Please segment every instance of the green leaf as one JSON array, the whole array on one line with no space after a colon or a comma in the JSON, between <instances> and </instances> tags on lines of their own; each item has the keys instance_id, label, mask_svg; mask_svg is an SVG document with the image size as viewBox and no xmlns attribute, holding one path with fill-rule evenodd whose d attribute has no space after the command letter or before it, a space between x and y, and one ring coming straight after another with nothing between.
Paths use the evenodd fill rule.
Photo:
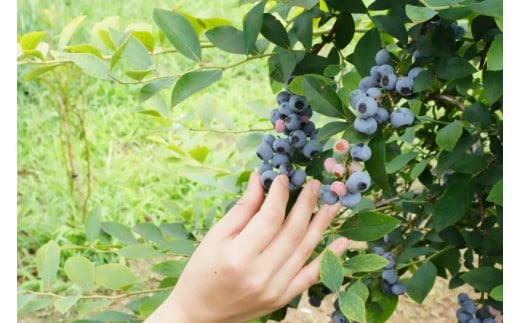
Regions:
<instances>
[{"instance_id":1,"label":"green leaf","mask_svg":"<svg viewBox=\"0 0 520 323\"><path fill-rule=\"evenodd\" d=\"M75 296L70 296L61 298L57 298L54 302L54 306L56 310L57 311L61 314L65 314L71 308L75 305L80 298L80 294Z\"/></svg>"},{"instance_id":2,"label":"green leaf","mask_svg":"<svg viewBox=\"0 0 520 323\"><path fill-rule=\"evenodd\" d=\"M47 65L39 67L33 69L28 73L24 75L23 80L27 82L31 80L44 73L54 69L63 64L49 64L51 65Z\"/></svg>"},{"instance_id":3,"label":"green leaf","mask_svg":"<svg viewBox=\"0 0 520 323\"><path fill-rule=\"evenodd\" d=\"M60 248L55 241L51 240L39 248L36 253L36 266L40 277L44 286L50 286L56 277L59 265L60 259Z\"/></svg>"},{"instance_id":4,"label":"green leaf","mask_svg":"<svg viewBox=\"0 0 520 323\"><path fill-rule=\"evenodd\" d=\"M345 271L346 271L350 274L361 272L370 272L378 270L384 267L388 264L388 260L383 257L379 256L375 254L361 254L353 257L347 260L344 266Z\"/></svg>"},{"instance_id":5,"label":"green leaf","mask_svg":"<svg viewBox=\"0 0 520 323\"><path fill-rule=\"evenodd\" d=\"M314 76L303 76L303 87L304 93L309 103L317 113L336 118L343 118L343 111L341 99L340 99L331 86L319 78Z\"/></svg>"},{"instance_id":6,"label":"green leaf","mask_svg":"<svg viewBox=\"0 0 520 323\"><path fill-rule=\"evenodd\" d=\"M485 70L483 73L483 77L484 95L487 100L489 104L493 104L501 98L503 94L503 71L489 71Z\"/></svg>"},{"instance_id":7,"label":"green leaf","mask_svg":"<svg viewBox=\"0 0 520 323\"><path fill-rule=\"evenodd\" d=\"M153 69L154 62L145 46L131 34L127 45L124 49L122 54L122 58L129 64L136 69L142 71L148 71Z\"/></svg>"},{"instance_id":8,"label":"green leaf","mask_svg":"<svg viewBox=\"0 0 520 323\"><path fill-rule=\"evenodd\" d=\"M139 93L139 101L141 102L145 101L153 96L157 93L166 88L169 88L173 86L174 82L177 79L174 77L164 77L166 78L161 78L153 81L147 84L142 87Z\"/></svg>"},{"instance_id":9,"label":"green leaf","mask_svg":"<svg viewBox=\"0 0 520 323\"><path fill-rule=\"evenodd\" d=\"M375 60L371 58L375 57L375 55L382 47L382 42L377 28L373 28L364 34L357 43L352 58L352 62L356 68L357 72L361 75L370 75L370 71L371 67L375 64Z\"/></svg>"},{"instance_id":10,"label":"green leaf","mask_svg":"<svg viewBox=\"0 0 520 323\"><path fill-rule=\"evenodd\" d=\"M17 315L20 316L30 313L35 312L48 306L53 302L54 298L50 297L37 297L33 295L23 295L26 296L23 302L20 302L20 299L18 299Z\"/></svg>"},{"instance_id":11,"label":"green leaf","mask_svg":"<svg viewBox=\"0 0 520 323\"><path fill-rule=\"evenodd\" d=\"M370 292L367 286L360 280L356 280L355 282L349 284L347 291L358 296L365 302L368 298L370 296Z\"/></svg>"},{"instance_id":12,"label":"green leaf","mask_svg":"<svg viewBox=\"0 0 520 323\"><path fill-rule=\"evenodd\" d=\"M386 164L386 172L389 174L396 172L403 169L407 164L417 156L417 153L412 151L410 152L403 153L395 157L393 160Z\"/></svg>"},{"instance_id":13,"label":"green leaf","mask_svg":"<svg viewBox=\"0 0 520 323\"><path fill-rule=\"evenodd\" d=\"M379 15L371 17L377 27L382 31L398 39L400 43L406 44L408 39L408 34L406 28L403 26L406 22L403 17L398 16L394 15Z\"/></svg>"},{"instance_id":14,"label":"green leaf","mask_svg":"<svg viewBox=\"0 0 520 323\"><path fill-rule=\"evenodd\" d=\"M170 291L164 291L162 292L158 292L151 296L144 299L139 305L139 306L138 310L140 315L144 317L147 317L153 313L168 297L170 293Z\"/></svg>"},{"instance_id":15,"label":"green leaf","mask_svg":"<svg viewBox=\"0 0 520 323\"><path fill-rule=\"evenodd\" d=\"M196 247L195 242L191 240L175 240L173 241L168 241L161 244L158 248L171 254L180 255L190 255L195 251Z\"/></svg>"},{"instance_id":16,"label":"green leaf","mask_svg":"<svg viewBox=\"0 0 520 323\"><path fill-rule=\"evenodd\" d=\"M495 267L486 266L482 266L471 270L461 275L462 280L467 283L473 287L479 292L490 292L494 288L503 284L503 272Z\"/></svg>"},{"instance_id":17,"label":"green leaf","mask_svg":"<svg viewBox=\"0 0 520 323\"><path fill-rule=\"evenodd\" d=\"M98 48L93 46L94 45L86 44L79 44L75 45L72 45L64 47L66 51L74 53L88 53L93 55L101 59L103 59L102 53L100 52Z\"/></svg>"},{"instance_id":18,"label":"green leaf","mask_svg":"<svg viewBox=\"0 0 520 323\"><path fill-rule=\"evenodd\" d=\"M281 22L270 13L264 13L263 18L261 30L261 34L267 39L271 42L283 48L290 48L290 41L287 33L284 27Z\"/></svg>"},{"instance_id":19,"label":"green leaf","mask_svg":"<svg viewBox=\"0 0 520 323\"><path fill-rule=\"evenodd\" d=\"M60 35L58 46L58 50L63 50L67 44L68 44L74 33L86 17L85 15L81 15L83 16L78 16L72 19L72 20L68 25L64 27Z\"/></svg>"},{"instance_id":20,"label":"green leaf","mask_svg":"<svg viewBox=\"0 0 520 323\"><path fill-rule=\"evenodd\" d=\"M209 41L221 50L237 54L246 54L247 52L246 46L244 42L244 36L242 31L232 26L225 25L219 26L205 32Z\"/></svg>"},{"instance_id":21,"label":"green leaf","mask_svg":"<svg viewBox=\"0 0 520 323\"><path fill-rule=\"evenodd\" d=\"M322 127L319 130L317 137L317 141L322 142L324 142L333 136L340 132L344 131L349 124L347 122L341 121L333 121L326 124Z\"/></svg>"},{"instance_id":22,"label":"green leaf","mask_svg":"<svg viewBox=\"0 0 520 323\"><path fill-rule=\"evenodd\" d=\"M175 106L181 102L195 93L205 88L219 80L222 76L223 73L222 70L207 70L205 71L195 71L184 74L177 80L173 89L171 96L171 107Z\"/></svg>"},{"instance_id":23,"label":"green leaf","mask_svg":"<svg viewBox=\"0 0 520 323\"><path fill-rule=\"evenodd\" d=\"M434 206L433 213L433 220L437 231L440 231L461 220L473 201L476 188L474 181L470 175L454 175L450 176L445 193L439 198Z\"/></svg>"},{"instance_id":24,"label":"green leaf","mask_svg":"<svg viewBox=\"0 0 520 323\"><path fill-rule=\"evenodd\" d=\"M342 270L341 261L330 249L325 249L322 256L320 263L320 278L324 285L328 288L334 292L339 292L341 286L343 281L343 274Z\"/></svg>"},{"instance_id":25,"label":"green leaf","mask_svg":"<svg viewBox=\"0 0 520 323\"><path fill-rule=\"evenodd\" d=\"M186 264L186 260L168 260L170 261L165 261L152 266L151 270L158 274L169 277L173 277L178 278L180 275Z\"/></svg>"},{"instance_id":26,"label":"green leaf","mask_svg":"<svg viewBox=\"0 0 520 323\"><path fill-rule=\"evenodd\" d=\"M366 308L366 312L367 322L374 323L382 323L386 322L391 317L395 310L397 306L398 302L398 296L388 295L384 294L378 287L372 291L371 299Z\"/></svg>"},{"instance_id":27,"label":"green leaf","mask_svg":"<svg viewBox=\"0 0 520 323\"><path fill-rule=\"evenodd\" d=\"M269 73L270 78L281 83L283 83L292 75L296 65L296 61L295 54L290 52L285 51L281 51L281 52L269 57L268 61Z\"/></svg>"},{"instance_id":28,"label":"green leaf","mask_svg":"<svg viewBox=\"0 0 520 323\"><path fill-rule=\"evenodd\" d=\"M405 7L405 10L406 14L414 24L415 24L430 20L432 18L438 13L434 10L428 7L423 7L415 6L407 4Z\"/></svg>"},{"instance_id":29,"label":"green leaf","mask_svg":"<svg viewBox=\"0 0 520 323\"><path fill-rule=\"evenodd\" d=\"M103 287L108 289L119 290L123 290L137 282L136 276L134 274L128 267L121 264L115 263L111 263L109 264L105 264L95 267L95 280L97 284Z\"/></svg>"},{"instance_id":30,"label":"green leaf","mask_svg":"<svg viewBox=\"0 0 520 323\"><path fill-rule=\"evenodd\" d=\"M472 75L476 70L474 66L469 63L466 59L459 57L450 57L442 64L438 64L436 71L439 78L445 80L457 79Z\"/></svg>"},{"instance_id":31,"label":"green leaf","mask_svg":"<svg viewBox=\"0 0 520 323\"><path fill-rule=\"evenodd\" d=\"M263 0L258 3L245 15L243 23L243 41L245 49L248 54L253 54L257 51L256 48L256 42L259 35L262 27L263 17L264 8L267 0Z\"/></svg>"},{"instance_id":32,"label":"green leaf","mask_svg":"<svg viewBox=\"0 0 520 323\"><path fill-rule=\"evenodd\" d=\"M495 37L488 51L487 58L487 71L498 71L503 69L503 35L498 33Z\"/></svg>"},{"instance_id":33,"label":"green leaf","mask_svg":"<svg viewBox=\"0 0 520 323\"><path fill-rule=\"evenodd\" d=\"M153 12L153 18L156 23L163 32L171 44L182 54L186 57L195 61L201 61L201 49L199 40L196 32L193 27L183 15L170 11L156 8Z\"/></svg>"},{"instance_id":34,"label":"green leaf","mask_svg":"<svg viewBox=\"0 0 520 323\"><path fill-rule=\"evenodd\" d=\"M313 22L314 14L310 11L304 11L296 17L293 23L293 27L291 30L295 33L296 37L306 49L310 49L312 47L313 33Z\"/></svg>"},{"instance_id":35,"label":"green leaf","mask_svg":"<svg viewBox=\"0 0 520 323\"><path fill-rule=\"evenodd\" d=\"M203 163L207 156L209 152L209 148L206 146L199 146L201 147L197 147L190 150L189 153L192 158L201 163Z\"/></svg>"},{"instance_id":36,"label":"green leaf","mask_svg":"<svg viewBox=\"0 0 520 323\"><path fill-rule=\"evenodd\" d=\"M375 137L370 140L369 147L371 148L372 154L371 158L365 162L365 166L371 177L372 181L379 185L386 193L390 193L391 189L386 172L385 159L386 161L386 146L384 138L382 132L377 132Z\"/></svg>"},{"instance_id":37,"label":"green leaf","mask_svg":"<svg viewBox=\"0 0 520 323\"><path fill-rule=\"evenodd\" d=\"M499 286L494 287L491 291L489 295L492 298L498 301L503 301L503 285L499 285Z\"/></svg>"},{"instance_id":38,"label":"green leaf","mask_svg":"<svg viewBox=\"0 0 520 323\"><path fill-rule=\"evenodd\" d=\"M416 79L415 80L413 86L413 92L416 93L431 89L434 83L435 79L435 74L430 70L427 70L420 72Z\"/></svg>"},{"instance_id":39,"label":"green leaf","mask_svg":"<svg viewBox=\"0 0 520 323\"><path fill-rule=\"evenodd\" d=\"M117 311L108 310L96 314L88 319L90 320L88 321L97 322L120 322L133 323L142 322L139 320L135 317L129 314Z\"/></svg>"},{"instance_id":40,"label":"green leaf","mask_svg":"<svg viewBox=\"0 0 520 323\"><path fill-rule=\"evenodd\" d=\"M163 233L173 238L178 239L185 239L190 238L191 235L189 231L187 231L183 224L179 222L174 222L170 223L164 223L160 225L160 228Z\"/></svg>"},{"instance_id":41,"label":"green leaf","mask_svg":"<svg viewBox=\"0 0 520 323\"><path fill-rule=\"evenodd\" d=\"M45 37L46 33L47 32L32 32L24 34L20 37L19 42L21 47L24 52L34 50L43 39Z\"/></svg>"},{"instance_id":42,"label":"green leaf","mask_svg":"<svg viewBox=\"0 0 520 323\"><path fill-rule=\"evenodd\" d=\"M436 176L440 176L450 168L453 163L462 158L466 151L468 149L479 139L479 135L478 134L474 135L470 135L462 136L455 147L452 152L442 151L441 152L438 158L437 165L432 171L432 174Z\"/></svg>"},{"instance_id":43,"label":"green leaf","mask_svg":"<svg viewBox=\"0 0 520 323\"><path fill-rule=\"evenodd\" d=\"M347 219L341 227L338 233L339 234L353 240L360 241L373 241L381 238L386 234L390 232L400 224L399 220L387 215L377 212L371 212L365 211Z\"/></svg>"},{"instance_id":44,"label":"green leaf","mask_svg":"<svg viewBox=\"0 0 520 323\"><path fill-rule=\"evenodd\" d=\"M102 222L101 225L101 230L108 234L114 238L125 244L133 244L137 242L134 236L129 228L120 223L116 222Z\"/></svg>"},{"instance_id":45,"label":"green leaf","mask_svg":"<svg viewBox=\"0 0 520 323\"><path fill-rule=\"evenodd\" d=\"M456 172L473 175L477 174L484 170L488 167L488 155L482 155L470 154L456 161L452 164L451 169Z\"/></svg>"},{"instance_id":46,"label":"green leaf","mask_svg":"<svg viewBox=\"0 0 520 323\"><path fill-rule=\"evenodd\" d=\"M341 14L337 19L335 24L336 30L334 34L334 41L336 48L341 49L345 48L352 40L354 36L355 30L355 23L352 14Z\"/></svg>"},{"instance_id":47,"label":"green leaf","mask_svg":"<svg viewBox=\"0 0 520 323\"><path fill-rule=\"evenodd\" d=\"M407 283L407 293L412 299L421 304L424 300L434 285L437 273L437 269L434 264L429 261L425 261L413 275Z\"/></svg>"},{"instance_id":48,"label":"green leaf","mask_svg":"<svg viewBox=\"0 0 520 323\"><path fill-rule=\"evenodd\" d=\"M83 316L92 311L108 307L112 302L108 300L101 300L99 301L83 302L79 302L77 305L77 310L78 314Z\"/></svg>"},{"instance_id":49,"label":"green leaf","mask_svg":"<svg viewBox=\"0 0 520 323\"><path fill-rule=\"evenodd\" d=\"M494 17L497 18L503 18L503 0L485 0L480 2L476 2L468 4L468 8L469 8L474 12L481 15Z\"/></svg>"},{"instance_id":50,"label":"green leaf","mask_svg":"<svg viewBox=\"0 0 520 323\"><path fill-rule=\"evenodd\" d=\"M108 65L96 56L92 54L86 53L64 53L63 57L70 60L80 68L85 74L101 79L110 80L112 79L109 74L109 69Z\"/></svg>"},{"instance_id":51,"label":"green leaf","mask_svg":"<svg viewBox=\"0 0 520 323\"><path fill-rule=\"evenodd\" d=\"M439 148L446 151L452 151L455 147L462 134L463 129L463 125L461 121L456 120L449 124L444 127L437 132L435 140Z\"/></svg>"},{"instance_id":52,"label":"green leaf","mask_svg":"<svg viewBox=\"0 0 520 323\"><path fill-rule=\"evenodd\" d=\"M431 159L432 158L428 158L421 161L414 166L410 173L410 178L413 180L417 178L425 169L429 163Z\"/></svg>"},{"instance_id":53,"label":"green leaf","mask_svg":"<svg viewBox=\"0 0 520 323\"><path fill-rule=\"evenodd\" d=\"M487 196L486 201L502 206L503 206L503 179L500 179L493 187L489 193L488 198Z\"/></svg>"},{"instance_id":54,"label":"green leaf","mask_svg":"<svg viewBox=\"0 0 520 323\"><path fill-rule=\"evenodd\" d=\"M325 0L326 3L328 8L331 8L342 12L353 13L365 13L367 10L362 0L351 0L347 1L339 0Z\"/></svg>"},{"instance_id":55,"label":"green leaf","mask_svg":"<svg viewBox=\"0 0 520 323\"><path fill-rule=\"evenodd\" d=\"M95 207L88 215L85 221L85 232L87 239L91 241L95 239L99 234L101 226L100 217L100 212L101 212L99 207Z\"/></svg>"},{"instance_id":56,"label":"green leaf","mask_svg":"<svg viewBox=\"0 0 520 323\"><path fill-rule=\"evenodd\" d=\"M129 70L125 72L126 75L134 80L141 81L149 74L153 71L151 70Z\"/></svg>"},{"instance_id":57,"label":"green leaf","mask_svg":"<svg viewBox=\"0 0 520 323\"><path fill-rule=\"evenodd\" d=\"M465 109L463 113L464 119L474 124L480 125L483 128L489 128L493 121L489 109L483 103L476 102L469 107Z\"/></svg>"},{"instance_id":58,"label":"green leaf","mask_svg":"<svg viewBox=\"0 0 520 323\"><path fill-rule=\"evenodd\" d=\"M129 245L122 248L118 251L118 255L131 259L144 259L158 257L162 255L161 253L149 245L141 244L132 244L134 245Z\"/></svg>"},{"instance_id":59,"label":"green leaf","mask_svg":"<svg viewBox=\"0 0 520 323\"><path fill-rule=\"evenodd\" d=\"M148 222L144 222L142 223L138 223L131 229L135 232L142 236L142 237L146 239L157 243L161 243L165 241L165 240L159 227L158 228L155 224Z\"/></svg>"},{"instance_id":60,"label":"green leaf","mask_svg":"<svg viewBox=\"0 0 520 323\"><path fill-rule=\"evenodd\" d=\"M151 32L144 30L133 30L132 32L132 36L142 44L149 52L153 52L155 45L155 40L153 35Z\"/></svg>"},{"instance_id":61,"label":"green leaf","mask_svg":"<svg viewBox=\"0 0 520 323\"><path fill-rule=\"evenodd\" d=\"M367 322L366 319L366 314L365 303L361 297L356 294L351 292L348 290L345 292L339 292L339 306L342 313L351 321L363 322Z\"/></svg>"},{"instance_id":62,"label":"green leaf","mask_svg":"<svg viewBox=\"0 0 520 323\"><path fill-rule=\"evenodd\" d=\"M88 291L93 291L95 288L95 269L93 263L88 259L82 256L73 256L69 257L65 263L64 268L65 273L72 282L83 290Z\"/></svg>"}]
</instances>

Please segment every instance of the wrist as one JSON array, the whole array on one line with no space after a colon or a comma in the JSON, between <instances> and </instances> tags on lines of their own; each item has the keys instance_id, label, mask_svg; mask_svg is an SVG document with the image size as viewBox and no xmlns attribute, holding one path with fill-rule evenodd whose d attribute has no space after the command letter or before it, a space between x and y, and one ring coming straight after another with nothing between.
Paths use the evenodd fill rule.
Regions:
<instances>
[{"instance_id":1,"label":"wrist","mask_svg":"<svg viewBox=\"0 0 520 323\"><path fill-rule=\"evenodd\" d=\"M168 322L183 323L194 323L194 322L185 311L179 303L174 300L173 293L168 296L168 297L143 323L164 323Z\"/></svg>"}]
</instances>

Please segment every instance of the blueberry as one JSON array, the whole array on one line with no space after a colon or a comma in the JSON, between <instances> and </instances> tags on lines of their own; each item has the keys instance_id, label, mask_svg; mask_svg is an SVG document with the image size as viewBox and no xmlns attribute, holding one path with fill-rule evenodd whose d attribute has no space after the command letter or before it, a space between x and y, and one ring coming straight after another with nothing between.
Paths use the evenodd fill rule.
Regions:
<instances>
[{"instance_id":1,"label":"blueberry","mask_svg":"<svg viewBox=\"0 0 520 323\"><path fill-rule=\"evenodd\" d=\"M264 161L266 161L270 160L273 156L273 151L271 145L268 144L264 142L265 143L261 143L257 148L256 153L259 158Z\"/></svg>"},{"instance_id":2,"label":"blueberry","mask_svg":"<svg viewBox=\"0 0 520 323\"><path fill-rule=\"evenodd\" d=\"M379 81L381 76L380 75L378 72L379 66L380 65L375 65L371 67L369 75L374 77L375 78Z\"/></svg>"},{"instance_id":3,"label":"blueberry","mask_svg":"<svg viewBox=\"0 0 520 323\"><path fill-rule=\"evenodd\" d=\"M266 161L263 161L260 166L259 165L258 171L260 174L264 173L264 172L269 170L272 171L273 169L273 168L272 164Z\"/></svg>"},{"instance_id":4,"label":"blueberry","mask_svg":"<svg viewBox=\"0 0 520 323\"><path fill-rule=\"evenodd\" d=\"M295 113L292 113L287 116L285 120L286 128L287 130L291 131L300 129L301 123L299 116Z\"/></svg>"},{"instance_id":5,"label":"blueberry","mask_svg":"<svg viewBox=\"0 0 520 323\"><path fill-rule=\"evenodd\" d=\"M358 88L361 90L366 92L367 89L377 86L378 82L376 77L371 76L367 76L363 78L362 78L358 85Z\"/></svg>"},{"instance_id":6,"label":"blueberry","mask_svg":"<svg viewBox=\"0 0 520 323\"><path fill-rule=\"evenodd\" d=\"M264 172L261 175L261 181L263 188L264 186L265 191L268 191L272 183L277 175L274 171L271 170L270 172L269 170Z\"/></svg>"},{"instance_id":7,"label":"blueberry","mask_svg":"<svg viewBox=\"0 0 520 323\"><path fill-rule=\"evenodd\" d=\"M305 133L307 136L311 137L313 133L314 132L316 131L316 127L314 123L315 122L310 121L302 125L302 129Z\"/></svg>"},{"instance_id":8,"label":"blueberry","mask_svg":"<svg viewBox=\"0 0 520 323\"><path fill-rule=\"evenodd\" d=\"M303 155L310 160L313 155L322 151L322 145L318 143L315 139L311 139L306 143L302 150Z\"/></svg>"},{"instance_id":9,"label":"blueberry","mask_svg":"<svg viewBox=\"0 0 520 323\"><path fill-rule=\"evenodd\" d=\"M293 170L293 165L289 162L287 163L281 163L279 167L279 173L284 175L289 176Z\"/></svg>"},{"instance_id":10,"label":"blueberry","mask_svg":"<svg viewBox=\"0 0 520 323\"><path fill-rule=\"evenodd\" d=\"M366 97L366 92L359 89L355 89L357 90L352 91L349 96L350 102L352 106L352 107L356 107L356 106L358 102L361 98Z\"/></svg>"},{"instance_id":11,"label":"blueberry","mask_svg":"<svg viewBox=\"0 0 520 323\"><path fill-rule=\"evenodd\" d=\"M354 121L354 129L358 132L366 135L369 136L373 135L377 130L377 121L372 117L365 118L361 117L358 116ZM377 112L377 107L376 110Z\"/></svg>"},{"instance_id":12,"label":"blueberry","mask_svg":"<svg viewBox=\"0 0 520 323\"><path fill-rule=\"evenodd\" d=\"M273 125L274 125L277 120L282 120L282 116L278 109L275 109L271 111L270 116L270 120Z\"/></svg>"},{"instance_id":13,"label":"blueberry","mask_svg":"<svg viewBox=\"0 0 520 323\"><path fill-rule=\"evenodd\" d=\"M389 63L391 58L388 52L384 49L381 49L376 53L375 58L376 64L380 65L387 64Z\"/></svg>"},{"instance_id":14,"label":"blueberry","mask_svg":"<svg viewBox=\"0 0 520 323\"><path fill-rule=\"evenodd\" d=\"M365 119L371 117L372 117L376 114L378 106L377 103L373 98L369 96L365 96L365 97L359 99L355 107L360 117Z\"/></svg>"},{"instance_id":15,"label":"blueberry","mask_svg":"<svg viewBox=\"0 0 520 323\"><path fill-rule=\"evenodd\" d=\"M383 64L378 67L377 72L379 75L379 79L382 79L384 75L388 75L393 74L395 75L395 71L393 67L391 65L387 64Z\"/></svg>"},{"instance_id":16,"label":"blueberry","mask_svg":"<svg viewBox=\"0 0 520 323\"><path fill-rule=\"evenodd\" d=\"M457 297L458 301L458 303L461 307L462 305L465 301L470 300L470 299L467 293L459 293Z\"/></svg>"},{"instance_id":17,"label":"blueberry","mask_svg":"<svg viewBox=\"0 0 520 323\"><path fill-rule=\"evenodd\" d=\"M402 77L398 79L395 85L395 88L398 93L403 96L410 96L413 92L413 85L414 81L413 78L406 76L407 77Z\"/></svg>"},{"instance_id":18,"label":"blueberry","mask_svg":"<svg viewBox=\"0 0 520 323\"><path fill-rule=\"evenodd\" d=\"M470 322L468 321L473 318L473 316L472 314L465 311L464 309L460 308L456 310L456 316L459 322L464 323Z\"/></svg>"},{"instance_id":19,"label":"blueberry","mask_svg":"<svg viewBox=\"0 0 520 323\"><path fill-rule=\"evenodd\" d=\"M415 80L419 74L420 73L425 70L421 67L412 67L408 72L408 77L412 79L413 80Z\"/></svg>"},{"instance_id":20,"label":"blueberry","mask_svg":"<svg viewBox=\"0 0 520 323\"><path fill-rule=\"evenodd\" d=\"M347 190L347 191L351 193L364 192L368 190L371 184L371 179L368 173L364 172L355 172L350 175L346 182Z\"/></svg>"},{"instance_id":21,"label":"blueberry","mask_svg":"<svg viewBox=\"0 0 520 323\"><path fill-rule=\"evenodd\" d=\"M309 298L309 304L315 307L320 307L320 306L322 302L322 298L316 295L310 295Z\"/></svg>"},{"instance_id":22,"label":"blueberry","mask_svg":"<svg viewBox=\"0 0 520 323\"><path fill-rule=\"evenodd\" d=\"M405 284L401 282L397 282L391 286L391 292L395 295L400 295L405 293L407 288Z\"/></svg>"},{"instance_id":23,"label":"blueberry","mask_svg":"<svg viewBox=\"0 0 520 323\"><path fill-rule=\"evenodd\" d=\"M474 302L475 301L469 300L467 300L463 302L461 306L463 307L466 312L468 312L472 314L475 314L477 311L477 307Z\"/></svg>"},{"instance_id":24,"label":"blueberry","mask_svg":"<svg viewBox=\"0 0 520 323\"><path fill-rule=\"evenodd\" d=\"M372 248L372 252L377 255L381 256L383 255L385 251L383 250L385 249L379 246L377 246Z\"/></svg>"},{"instance_id":25,"label":"blueberry","mask_svg":"<svg viewBox=\"0 0 520 323\"><path fill-rule=\"evenodd\" d=\"M293 171L290 176L290 183L296 186L300 186L304 184L306 178L306 174L304 170L298 169L297 169Z\"/></svg>"},{"instance_id":26,"label":"blueberry","mask_svg":"<svg viewBox=\"0 0 520 323\"><path fill-rule=\"evenodd\" d=\"M356 193L348 192L347 193L339 198L339 201L341 205L347 207L352 208L356 206L361 200L361 193L359 192Z\"/></svg>"},{"instance_id":27,"label":"blueberry","mask_svg":"<svg viewBox=\"0 0 520 323\"><path fill-rule=\"evenodd\" d=\"M305 144L307 140L307 136L305 132L302 130L294 130L296 131L292 131L289 135L289 141L292 146L298 148L302 148Z\"/></svg>"},{"instance_id":28,"label":"blueberry","mask_svg":"<svg viewBox=\"0 0 520 323\"><path fill-rule=\"evenodd\" d=\"M393 286L384 280L382 280L381 283L380 287L382 292L387 295L393 295L391 288Z\"/></svg>"},{"instance_id":29,"label":"blueberry","mask_svg":"<svg viewBox=\"0 0 520 323\"><path fill-rule=\"evenodd\" d=\"M495 323L495 319L493 318L486 318L481 322L484 323Z\"/></svg>"},{"instance_id":30,"label":"blueberry","mask_svg":"<svg viewBox=\"0 0 520 323\"><path fill-rule=\"evenodd\" d=\"M388 73L386 74L382 74L380 81L380 85L383 89L388 90L394 90L397 82L397 78L396 74L392 73Z\"/></svg>"},{"instance_id":31,"label":"blueberry","mask_svg":"<svg viewBox=\"0 0 520 323\"><path fill-rule=\"evenodd\" d=\"M270 134L265 134L262 139L262 142L265 143L269 144L271 147L276 138L274 135Z\"/></svg>"},{"instance_id":32,"label":"blueberry","mask_svg":"<svg viewBox=\"0 0 520 323\"><path fill-rule=\"evenodd\" d=\"M396 107L392 113L391 112L390 118L392 125L396 128L400 128L408 126L412 124L414 120L414 116L413 112L409 109L408 108Z\"/></svg>"},{"instance_id":33,"label":"blueberry","mask_svg":"<svg viewBox=\"0 0 520 323\"><path fill-rule=\"evenodd\" d=\"M353 159L357 161L366 161L370 159L372 154L371 148L366 144L364 143L358 143L350 148L350 153Z\"/></svg>"},{"instance_id":34,"label":"blueberry","mask_svg":"<svg viewBox=\"0 0 520 323\"><path fill-rule=\"evenodd\" d=\"M348 322L347 318L339 311L337 310L333 312L332 317L332 323L348 323Z\"/></svg>"},{"instance_id":35,"label":"blueberry","mask_svg":"<svg viewBox=\"0 0 520 323\"><path fill-rule=\"evenodd\" d=\"M320 201L325 204L331 205L335 204L338 200L338 196L333 193L331 189L330 185L323 185L320 190L319 197L320 197Z\"/></svg>"},{"instance_id":36,"label":"blueberry","mask_svg":"<svg viewBox=\"0 0 520 323\"><path fill-rule=\"evenodd\" d=\"M288 155L287 154L279 153L274 153L271 162L273 166L273 167L277 168L284 163L289 163L290 161L290 159Z\"/></svg>"},{"instance_id":37,"label":"blueberry","mask_svg":"<svg viewBox=\"0 0 520 323\"><path fill-rule=\"evenodd\" d=\"M280 114L282 119L293 113L294 112L290 109L289 104L288 102L283 102L279 105L278 110Z\"/></svg>"},{"instance_id":38,"label":"blueberry","mask_svg":"<svg viewBox=\"0 0 520 323\"><path fill-rule=\"evenodd\" d=\"M392 285L396 283L398 281L398 277L396 273L393 269L384 269L382 273L382 279L386 281L390 284Z\"/></svg>"},{"instance_id":39,"label":"blueberry","mask_svg":"<svg viewBox=\"0 0 520 323\"><path fill-rule=\"evenodd\" d=\"M304 110L308 108L308 106L309 106L305 97L296 95L292 95L288 103L290 109L294 112L299 113Z\"/></svg>"},{"instance_id":40,"label":"blueberry","mask_svg":"<svg viewBox=\"0 0 520 323\"><path fill-rule=\"evenodd\" d=\"M482 323L482 322L479 318L475 318L475 317L471 319L467 322L470 323Z\"/></svg>"},{"instance_id":41,"label":"blueberry","mask_svg":"<svg viewBox=\"0 0 520 323\"><path fill-rule=\"evenodd\" d=\"M386 269L393 269L395 266L395 258L393 254L389 252L385 252L382 256L390 262L383 268Z\"/></svg>"},{"instance_id":42,"label":"blueberry","mask_svg":"<svg viewBox=\"0 0 520 323\"><path fill-rule=\"evenodd\" d=\"M276 138L272 145L272 150L277 153L289 153L291 149L291 145L289 139L287 138Z\"/></svg>"},{"instance_id":43,"label":"blueberry","mask_svg":"<svg viewBox=\"0 0 520 323\"><path fill-rule=\"evenodd\" d=\"M278 105L279 105L284 102L289 102L290 96L291 98L291 93L288 91L282 91L278 93L276 98L277 100Z\"/></svg>"},{"instance_id":44,"label":"blueberry","mask_svg":"<svg viewBox=\"0 0 520 323\"><path fill-rule=\"evenodd\" d=\"M390 116L389 115L388 111L384 108L379 106L377 109L374 119L376 120L377 124L382 124L388 120Z\"/></svg>"},{"instance_id":45,"label":"blueberry","mask_svg":"<svg viewBox=\"0 0 520 323\"><path fill-rule=\"evenodd\" d=\"M367 89L366 94L370 97L374 99L381 97L382 93L382 92L379 88L375 87L374 87Z\"/></svg>"}]
</instances>

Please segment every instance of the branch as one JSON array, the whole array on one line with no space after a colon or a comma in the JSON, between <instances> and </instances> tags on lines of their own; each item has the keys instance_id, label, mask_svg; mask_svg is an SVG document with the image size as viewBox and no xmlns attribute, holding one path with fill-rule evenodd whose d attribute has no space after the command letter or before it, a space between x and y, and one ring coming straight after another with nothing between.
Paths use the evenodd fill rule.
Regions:
<instances>
[{"instance_id":1,"label":"branch","mask_svg":"<svg viewBox=\"0 0 520 323\"><path fill-rule=\"evenodd\" d=\"M439 104L443 106L450 107L455 107L459 109L460 111L464 111L466 107L464 106L463 102L460 101L456 98L452 96L435 92L426 97L426 100L432 100Z\"/></svg>"}]
</instances>

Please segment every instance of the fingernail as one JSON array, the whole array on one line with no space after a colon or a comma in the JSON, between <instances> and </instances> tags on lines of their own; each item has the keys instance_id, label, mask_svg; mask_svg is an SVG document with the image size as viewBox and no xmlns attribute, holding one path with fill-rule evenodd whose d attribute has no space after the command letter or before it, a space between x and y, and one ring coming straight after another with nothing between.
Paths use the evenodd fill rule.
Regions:
<instances>
[{"instance_id":1,"label":"fingernail","mask_svg":"<svg viewBox=\"0 0 520 323\"><path fill-rule=\"evenodd\" d=\"M321 183L318 181L312 181L311 184L311 188L315 195L319 196L320 191L321 187Z\"/></svg>"},{"instance_id":2,"label":"fingernail","mask_svg":"<svg viewBox=\"0 0 520 323\"><path fill-rule=\"evenodd\" d=\"M341 207L341 204L339 203L337 203L333 205L329 205L328 209L327 210L327 215L333 218L334 217L336 216L338 212Z\"/></svg>"}]
</instances>

